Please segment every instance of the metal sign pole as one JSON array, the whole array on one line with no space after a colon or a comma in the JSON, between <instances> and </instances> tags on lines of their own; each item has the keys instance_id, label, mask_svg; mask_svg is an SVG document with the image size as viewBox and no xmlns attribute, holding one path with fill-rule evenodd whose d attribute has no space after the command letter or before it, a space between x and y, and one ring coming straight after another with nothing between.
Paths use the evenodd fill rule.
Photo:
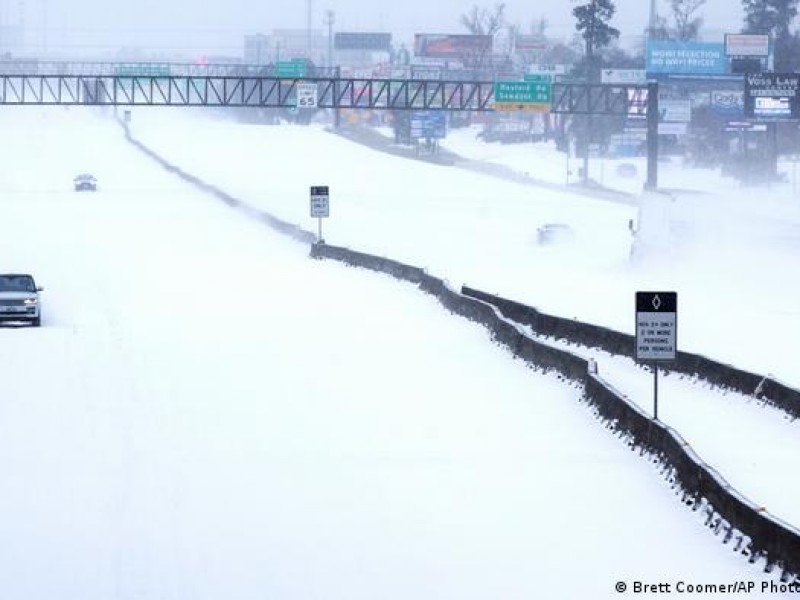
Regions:
<instances>
[{"instance_id":1,"label":"metal sign pole","mask_svg":"<svg viewBox=\"0 0 800 600\"><path fill-rule=\"evenodd\" d=\"M654 420L658 420L658 365L654 361L653 365L654 377Z\"/></svg>"},{"instance_id":2,"label":"metal sign pole","mask_svg":"<svg viewBox=\"0 0 800 600\"><path fill-rule=\"evenodd\" d=\"M668 291L663 292L636 292L636 342L635 359L646 364L650 364L653 371L653 420L658 420L658 361L675 361L677 356L677 293Z\"/></svg>"},{"instance_id":3,"label":"metal sign pole","mask_svg":"<svg viewBox=\"0 0 800 600\"><path fill-rule=\"evenodd\" d=\"M324 244L322 225L322 219L329 217L329 186L310 186L310 217L318 219L318 238L317 243Z\"/></svg>"},{"instance_id":4,"label":"metal sign pole","mask_svg":"<svg viewBox=\"0 0 800 600\"><path fill-rule=\"evenodd\" d=\"M658 128L659 117L658 100L658 83L653 82L649 82L648 87L646 120L647 126L647 177L645 185L645 189L654 190L658 188L658 157L659 151Z\"/></svg>"}]
</instances>

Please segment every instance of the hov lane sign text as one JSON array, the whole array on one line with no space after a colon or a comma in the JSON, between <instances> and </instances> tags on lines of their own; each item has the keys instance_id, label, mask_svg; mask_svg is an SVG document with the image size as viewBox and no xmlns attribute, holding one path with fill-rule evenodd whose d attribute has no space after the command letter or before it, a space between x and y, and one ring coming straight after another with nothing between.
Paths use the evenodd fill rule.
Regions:
<instances>
[{"instance_id":1,"label":"hov lane sign text","mask_svg":"<svg viewBox=\"0 0 800 600\"><path fill-rule=\"evenodd\" d=\"M636 292L636 361L670 361L676 359L677 317L677 292Z\"/></svg>"},{"instance_id":2,"label":"hov lane sign text","mask_svg":"<svg viewBox=\"0 0 800 600\"><path fill-rule=\"evenodd\" d=\"M329 190L328 186L312 186L310 189L310 216L313 218L325 218L329 217Z\"/></svg>"}]
</instances>

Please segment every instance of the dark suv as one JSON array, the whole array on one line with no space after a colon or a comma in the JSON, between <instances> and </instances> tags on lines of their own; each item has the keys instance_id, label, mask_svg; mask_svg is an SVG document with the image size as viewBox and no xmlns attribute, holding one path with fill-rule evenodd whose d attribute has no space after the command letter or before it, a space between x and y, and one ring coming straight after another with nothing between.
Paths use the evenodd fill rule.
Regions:
<instances>
[{"instance_id":1,"label":"dark suv","mask_svg":"<svg viewBox=\"0 0 800 600\"><path fill-rule=\"evenodd\" d=\"M40 326L41 320L41 310L39 292L44 289L37 286L32 276L27 274L15 274L0 274L0 322L9 321L25 321L36 327Z\"/></svg>"}]
</instances>

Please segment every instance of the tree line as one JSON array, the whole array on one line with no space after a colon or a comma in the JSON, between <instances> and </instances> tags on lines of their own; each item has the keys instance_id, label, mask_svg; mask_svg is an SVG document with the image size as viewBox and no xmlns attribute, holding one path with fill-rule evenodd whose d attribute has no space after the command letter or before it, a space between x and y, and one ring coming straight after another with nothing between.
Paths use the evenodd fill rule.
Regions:
<instances>
[{"instance_id":1,"label":"tree line","mask_svg":"<svg viewBox=\"0 0 800 600\"><path fill-rule=\"evenodd\" d=\"M620 31L612 25L616 10L616 0L572 0L576 35L569 43L549 39L547 35L548 21L543 18L534 21L526 32L519 26L506 23L504 2L489 8L474 7L460 17L460 22L471 34L494 35L506 28L511 35L525 34L535 36L548 43L547 49L536 57L547 63L567 63L575 65L575 75L591 79L596 77L602 67L641 68L644 62L644 42L635 51L625 51L618 44ZM739 33L769 35L774 45L774 70L778 72L792 72L800 70L800 32L796 24L799 0L741 0L745 19ZM704 22L701 11L707 0L669 0L668 14L652 19L643 33L642 40L696 41L700 39Z\"/></svg>"}]
</instances>

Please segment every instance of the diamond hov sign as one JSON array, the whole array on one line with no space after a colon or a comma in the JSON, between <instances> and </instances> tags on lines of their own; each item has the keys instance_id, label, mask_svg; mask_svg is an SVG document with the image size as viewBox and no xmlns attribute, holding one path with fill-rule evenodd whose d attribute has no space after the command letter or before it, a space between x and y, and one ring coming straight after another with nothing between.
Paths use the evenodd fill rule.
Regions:
<instances>
[{"instance_id":1,"label":"diamond hov sign","mask_svg":"<svg viewBox=\"0 0 800 600\"><path fill-rule=\"evenodd\" d=\"M636 292L636 361L668 361L675 360L676 356L677 321L677 292Z\"/></svg>"}]
</instances>

